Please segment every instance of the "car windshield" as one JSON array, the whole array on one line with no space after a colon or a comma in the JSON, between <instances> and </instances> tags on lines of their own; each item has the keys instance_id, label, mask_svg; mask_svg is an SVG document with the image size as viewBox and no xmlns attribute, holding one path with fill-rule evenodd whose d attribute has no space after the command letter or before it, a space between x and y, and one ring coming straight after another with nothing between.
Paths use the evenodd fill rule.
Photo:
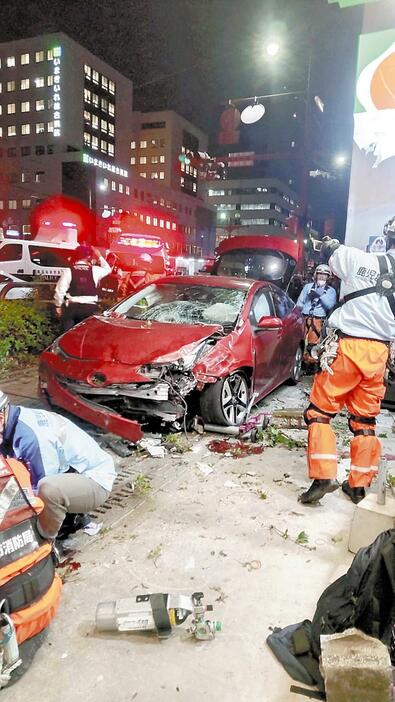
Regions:
<instances>
[{"instance_id":1,"label":"car windshield","mask_svg":"<svg viewBox=\"0 0 395 702\"><path fill-rule=\"evenodd\" d=\"M110 310L109 314L126 316L126 318L191 325L204 324L219 324L225 326L234 325L242 309L246 295L246 291L227 288L207 286L196 284L164 284L159 285L153 284L143 289Z\"/></svg>"},{"instance_id":2,"label":"car windshield","mask_svg":"<svg viewBox=\"0 0 395 702\"><path fill-rule=\"evenodd\" d=\"M264 251L257 249L239 249L227 252L221 255L216 267L216 274L220 275L270 281L274 282L283 281L289 276L288 269L294 260L281 252L268 250Z\"/></svg>"}]
</instances>

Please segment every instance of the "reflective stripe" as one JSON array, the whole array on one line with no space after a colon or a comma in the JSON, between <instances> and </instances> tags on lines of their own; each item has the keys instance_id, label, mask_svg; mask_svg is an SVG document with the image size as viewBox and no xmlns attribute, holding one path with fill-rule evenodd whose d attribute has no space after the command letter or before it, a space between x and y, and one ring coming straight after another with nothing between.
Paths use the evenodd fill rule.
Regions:
<instances>
[{"instance_id":1,"label":"reflective stripe","mask_svg":"<svg viewBox=\"0 0 395 702\"><path fill-rule=\"evenodd\" d=\"M0 498L0 522L2 522L14 499L19 490L19 486L15 478L16 477L11 477L7 482L4 488L1 493Z\"/></svg>"},{"instance_id":2,"label":"reflective stripe","mask_svg":"<svg viewBox=\"0 0 395 702\"><path fill-rule=\"evenodd\" d=\"M366 473L375 472L379 471L377 466L363 467L356 466L351 464L350 471L354 471L360 473Z\"/></svg>"},{"instance_id":3,"label":"reflective stripe","mask_svg":"<svg viewBox=\"0 0 395 702\"><path fill-rule=\"evenodd\" d=\"M328 454L312 453L314 454L310 454L309 457L311 459L321 459L326 460L324 459L332 460L332 459L337 461L338 456L336 455L338 454Z\"/></svg>"}]
</instances>

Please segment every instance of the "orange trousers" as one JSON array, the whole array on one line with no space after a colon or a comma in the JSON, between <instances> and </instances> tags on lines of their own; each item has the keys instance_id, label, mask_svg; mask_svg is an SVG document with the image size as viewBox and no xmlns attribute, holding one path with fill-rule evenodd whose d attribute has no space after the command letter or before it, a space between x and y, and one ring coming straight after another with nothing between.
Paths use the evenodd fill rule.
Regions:
<instances>
[{"instance_id":1,"label":"orange trousers","mask_svg":"<svg viewBox=\"0 0 395 702\"><path fill-rule=\"evenodd\" d=\"M305 418L308 425L308 447L307 452L309 477L313 479L335 479L337 475L337 460L336 437L329 421L346 406L349 412L349 426L354 435L350 443L351 468L349 478L350 487L368 487L377 471L380 457L381 445L375 434L375 417L379 414L381 401L385 393L384 376L388 355L388 347L383 343L369 339L342 338L339 342L338 354L331 367L333 375L323 371L319 372L315 377L310 399L310 404L305 413Z\"/></svg>"}]
</instances>

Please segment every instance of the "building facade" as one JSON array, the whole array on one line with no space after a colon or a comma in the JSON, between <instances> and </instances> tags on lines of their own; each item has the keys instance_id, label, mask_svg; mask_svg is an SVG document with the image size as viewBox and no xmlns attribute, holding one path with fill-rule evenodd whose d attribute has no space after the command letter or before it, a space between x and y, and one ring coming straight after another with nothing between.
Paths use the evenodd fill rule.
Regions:
<instances>
[{"instance_id":1,"label":"building facade","mask_svg":"<svg viewBox=\"0 0 395 702\"><path fill-rule=\"evenodd\" d=\"M170 170L166 177L143 178L131 166L131 137L133 118L133 90L131 81L62 32L0 44L0 228L29 236L31 212L38 203L53 195L62 194L76 198L84 203L96 213L99 222L112 213L137 210L145 223L166 239L173 230L178 234L177 241L184 240L187 251L208 252L215 242L214 211L211 207L212 227L208 236L207 228L199 225L200 212L196 201L197 189L181 188L181 182L174 178L170 167L176 147L173 139L164 144L163 159L157 165ZM168 125L179 123L178 117L169 112ZM143 130L152 141L152 127Z\"/></svg>"},{"instance_id":2,"label":"building facade","mask_svg":"<svg viewBox=\"0 0 395 702\"><path fill-rule=\"evenodd\" d=\"M289 219L297 206L297 196L289 187L276 178L236 178L221 180L207 181L205 185L208 202L216 208L217 218L216 224L217 230L216 243L229 236L256 234L289 235L287 229Z\"/></svg>"}]
</instances>

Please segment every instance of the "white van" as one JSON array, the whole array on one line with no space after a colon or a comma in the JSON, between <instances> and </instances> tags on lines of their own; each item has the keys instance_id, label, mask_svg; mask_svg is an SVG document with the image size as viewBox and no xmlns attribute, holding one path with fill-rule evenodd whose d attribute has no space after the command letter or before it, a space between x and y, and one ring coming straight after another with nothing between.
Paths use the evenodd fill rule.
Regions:
<instances>
[{"instance_id":1,"label":"white van","mask_svg":"<svg viewBox=\"0 0 395 702\"><path fill-rule=\"evenodd\" d=\"M76 248L76 244L61 244L37 241L38 240L20 241L3 240L0 244L0 269L5 272L15 275L25 280L30 280L36 276L40 276L46 280L55 280L59 277L63 270L69 266L70 257L72 252Z\"/></svg>"}]
</instances>

